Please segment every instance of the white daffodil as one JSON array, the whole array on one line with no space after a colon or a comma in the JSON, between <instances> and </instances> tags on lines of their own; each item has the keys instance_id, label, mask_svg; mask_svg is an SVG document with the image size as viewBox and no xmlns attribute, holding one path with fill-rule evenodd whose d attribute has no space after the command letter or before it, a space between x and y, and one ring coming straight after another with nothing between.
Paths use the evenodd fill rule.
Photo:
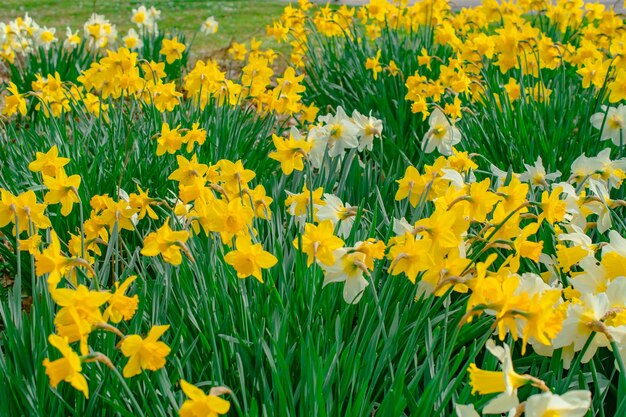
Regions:
<instances>
[{"instance_id":1,"label":"white daffodil","mask_svg":"<svg viewBox=\"0 0 626 417\"><path fill-rule=\"evenodd\" d=\"M609 253L615 253L622 257L626 257L626 238L622 237L616 230L611 230L609 233L609 242L602 249L602 255L603 257Z\"/></svg>"},{"instance_id":2,"label":"white daffodil","mask_svg":"<svg viewBox=\"0 0 626 417\"><path fill-rule=\"evenodd\" d=\"M557 261L556 256L552 256L545 253L542 253L539 258L539 263L544 266L548 270L542 274L542 279L554 288L559 286L561 279L560 269Z\"/></svg>"},{"instance_id":3,"label":"white daffodil","mask_svg":"<svg viewBox=\"0 0 626 417\"><path fill-rule=\"evenodd\" d=\"M555 416L564 417L583 417L587 412L591 404L591 393L586 390L578 390L568 392L562 395L553 394L548 392L534 395L528 398L525 405L525 417L531 417Z\"/></svg>"},{"instance_id":4,"label":"white daffodil","mask_svg":"<svg viewBox=\"0 0 626 417\"><path fill-rule=\"evenodd\" d=\"M476 411L473 404L466 405L460 404L456 404L455 406L455 410L457 417L480 417L480 416Z\"/></svg>"},{"instance_id":5,"label":"white daffodil","mask_svg":"<svg viewBox=\"0 0 626 417\"><path fill-rule=\"evenodd\" d=\"M54 28L48 28L44 26L37 29L35 33L35 37L36 45L43 48L44 50L48 50L52 44L58 40L55 35L56 29Z\"/></svg>"},{"instance_id":6,"label":"white daffodil","mask_svg":"<svg viewBox=\"0 0 626 417\"><path fill-rule=\"evenodd\" d=\"M214 16L210 16L203 22L200 29L201 33L209 35L210 34L214 34L218 31L218 27L219 25L217 21Z\"/></svg>"},{"instance_id":7,"label":"white daffodil","mask_svg":"<svg viewBox=\"0 0 626 417\"><path fill-rule=\"evenodd\" d=\"M608 189L616 188L620 185L623 179L626 175L626 159L612 160L610 156L611 152L611 148L606 148L593 157L586 157L584 153L574 161L571 168L572 173L571 177L575 182L580 184L592 177L597 181L605 181Z\"/></svg>"},{"instance_id":8,"label":"white daffodil","mask_svg":"<svg viewBox=\"0 0 626 417\"><path fill-rule=\"evenodd\" d=\"M617 146L623 146L626 142L626 105L621 104L616 107L612 107L602 106L602 111L591 116L590 122L596 129L601 130L601 134L600 138L602 141L610 139Z\"/></svg>"},{"instance_id":9,"label":"white daffodil","mask_svg":"<svg viewBox=\"0 0 626 417\"><path fill-rule=\"evenodd\" d=\"M358 138L359 142L358 147L359 152L365 149L372 150L374 138L380 138L382 133L383 127L382 121L371 116L372 115L366 116L361 114L356 110L354 110L352 116L353 121L358 129Z\"/></svg>"},{"instance_id":10,"label":"white daffodil","mask_svg":"<svg viewBox=\"0 0 626 417\"><path fill-rule=\"evenodd\" d=\"M131 49L139 49L143 47L143 41L136 31L132 28L131 28L123 39L124 44L126 48Z\"/></svg>"},{"instance_id":11,"label":"white daffodil","mask_svg":"<svg viewBox=\"0 0 626 417\"><path fill-rule=\"evenodd\" d=\"M118 188L118 198L128 203L130 203L130 199L129 195L124 189L120 188ZM131 216L131 223L135 226L137 225L139 218L138 220L138 215L139 214L135 213Z\"/></svg>"},{"instance_id":12,"label":"white daffodil","mask_svg":"<svg viewBox=\"0 0 626 417\"><path fill-rule=\"evenodd\" d=\"M308 214L306 210L302 213L297 213L297 207L298 203L294 198L294 201L287 207L287 211L292 217L296 225L302 227L306 223L308 218ZM287 197L299 195L286 190Z\"/></svg>"},{"instance_id":13,"label":"white daffodil","mask_svg":"<svg viewBox=\"0 0 626 417\"><path fill-rule=\"evenodd\" d=\"M368 272L365 262L366 255L362 252L356 251L352 248L341 248L334 251L335 263L330 266L321 265L325 273L323 285L325 286L330 283L339 282L345 282L343 290L343 297L346 303L355 304L359 301L363 294L364 290L370 283L364 278L364 274Z\"/></svg>"},{"instance_id":14,"label":"white daffodil","mask_svg":"<svg viewBox=\"0 0 626 417\"><path fill-rule=\"evenodd\" d=\"M117 28L109 22L104 16L94 13L93 13L89 19L85 23L83 28L84 30L84 35L85 39L88 39L90 47L100 48L104 48L114 43L117 38Z\"/></svg>"},{"instance_id":15,"label":"white daffodil","mask_svg":"<svg viewBox=\"0 0 626 417\"><path fill-rule=\"evenodd\" d=\"M583 230L587 227L587 222L586 215L580 210L585 201L584 197L577 193L576 189L570 184L566 182L559 182L561 183L552 184L556 187L562 187L563 199L566 204L566 210L569 223L578 227Z\"/></svg>"},{"instance_id":16,"label":"white daffodil","mask_svg":"<svg viewBox=\"0 0 626 417\"><path fill-rule=\"evenodd\" d=\"M448 156L452 155L452 147L460 142L462 136L460 130L453 125L439 108L435 108L429 118L429 128L423 140L422 146L425 153L431 153L436 147L442 155Z\"/></svg>"},{"instance_id":17,"label":"white daffodil","mask_svg":"<svg viewBox=\"0 0 626 417\"><path fill-rule=\"evenodd\" d=\"M402 236L408 233L413 234L415 229L414 225L411 224L403 217L400 219L393 218L393 231L396 236ZM420 239L422 235L415 235L416 239Z\"/></svg>"},{"instance_id":18,"label":"white daffodil","mask_svg":"<svg viewBox=\"0 0 626 417\"><path fill-rule=\"evenodd\" d=\"M490 171L492 175L496 177L495 188L498 188L505 184L505 182L508 176L509 176L509 172L507 171L502 170L495 166L496 165L491 164L490 167ZM519 177L519 174L512 172L510 177Z\"/></svg>"},{"instance_id":19,"label":"white daffodil","mask_svg":"<svg viewBox=\"0 0 626 417\"><path fill-rule=\"evenodd\" d=\"M311 128L307 136L307 140L313 144L311 149L309 152L309 159L313 167L317 169L321 168L327 151L329 133L326 126L317 125Z\"/></svg>"},{"instance_id":20,"label":"white daffodil","mask_svg":"<svg viewBox=\"0 0 626 417\"><path fill-rule=\"evenodd\" d=\"M557 237L559 241L568 241L574 243L578 247L587 251L588 255L593 255L595 252L595 246L591 238L585 233L583 229L574 224L564 226L572 231L569 233L563 233L558 235Z\"/></svg>"},{"instance_id":21,"label":"white daffodil","mask_svg":"<svg viewBox=\"0 0 626 417\"><path fill-rule=\"evenodd\" d=\"M26 35L35 31L40 26L29 16L27 12L24 17L20 19L18 18L8 23L11 29L11 33L15 34L19 34Z\"/></svg>"},{"instance_id":22,"label":"white daffodil","mask_svg":"<svg viewBox=\"0 0 626 417\"><path fill-rule=\"evenodd\" d=\"M555 349L569 347L573 348L571 352L577 352L582 350L591 334L597 329L595 325L603 318L610 308L610 303L606 293L592 294L594 293L584 293L580 299L580 303L572 303L568 306L561 330L552 343ZM609 341L603 332L597 332L582 359L582 363L587 363L595 354L598 348L602 347L606 347L610 345ZM563 358L565 368L568 369L572 359L568 353L564 351Z\"/></svg>"},{"instance_id":23,"label":"white daffodil","mask_svg":"<svg viewBox=\"0 0 626 417\"><path fill-rule=\"evenodd\" d=\"M357 208L343 203L336 195L326 193L323 195L324 205L315 205L317 212L317 217L319 221L330 220L335 227L340 222L339 231L339 235L344 238L350 235L350 232L354 223L354 218L357 213Z\"/></svg>"},{"instance_id":24,"label":"white daffodil","mask_svg":"<svg viewBox=\"0 0 626 417\"><path fill-rule=\"evenodd\" d=\"M598 164L596 162L593 157L588 157L583 153L577 158L572 162L571 169L571 179L575 181L576 183L580 183L584 181L588 178L595 174L598 168Z\"/></svg>"},{"instance_id":25,"label":"white daffodil","mask_svg":"<svg viewBox=\"0 0 626 417\"><path fill-rule=\"evenodd\" d=\"M335 115L329 114L318 119L325 124L327 136L326 141L328 149L328 153L330 157L335 157L344 154L345 150L359 147L359 142L358 138L359 130L352 120L348 118L343 108L339 105Z\"/></svg>"},{"instance_id":26,"label":"white daffodil","mask_svg":"<svg viewBox=\"0 0 626 417\"><path fill-rule=\"evenodd\" d=\"M490 339L487 343L486 347L499 361L503 371L488 371L478 368L475 364L471 364L468 371L472 388L472 393L486 394L501 393L491 400L482 410L484 414L494 414L507 413L515 410L519 403L517 396L517 389L531 381L530 377L516 373L514 369L508 345L497 346L494 341Z\"/></svg>"},{"instance_id":27,"label":"white daffodil","mask_svg":"<svg viewBox=\"0 0 626 417\"><path fill-rule=\"evenodd\" d=\"M457 190L463 189L466 185L465 180L461 174L457 171L453 169L444 169L440 170L444 173L440 178L450 181L452 185L454 185Z\"/></svg>"},{"instance_id":28,"label":"white daffodil","mask_svg":"<svg viewBox=\"0 0 626 417\"><path fill-rule=\"evenodd\" d=\"M131 21L136 24L140 29L146 26L150 26L152 23L152 19L147 9L143 4L136 9L132 9Z\"/></svg>"},{"instance_id":29,"label":"white daffodil","mask_svg":"<svg viewBox=\"0 0 626 417\"><path fill-rule=\"evenodd\" d=\"M525 273L520 276L519 283L517 288L514 293L515 296L525 293L531 298L535 295L541 295L546 291L553 290L555 288L545 283L543 279L538 275L534 273L530 273Z\"/></svg>"},{"instance_id":30,"label":"white daffodil","mask_svg":"<svg viewBox=\"0 0 626 417\"><path fill-rule=\"evenodd\" d=\"M591 210L594 214L598 215L597 224L597 228L600 233L603 233L612 227L612 218L610 206L612 200L608 191L604 183L591 179L589 181L589 190L601 201L592 201L584 205Z\"/></svg>"},{"instance_id":31,"label":"white daffodil","mask_svg":"<svg viewBox=\"0 0 626 417\"><path fill-rule=\"evenodd\" d=\"M66 27L66 34L64 42L64 46L68 49L72 49L77 46L81 43L81 39L79 35L78 36L78 31L72 31L70 27Z\"/></svg>"},{"instance_id":32,"label":"white daffodil","mask_svg":"<svg viewBox=\"0 0 626 417\"><path fill-rule=\"evenodd\" d=\"M622 180L626 175L626 159L623 158L618 160L611 160L610 155L611 150L607 148L603 150L594 158L592 163L597 172L599 172L601 178L605 180L609 188L616 188L620 185Z\"/></svg>"},{"instance_id":33,"label":"white daffodil","mask_svg":"<svg viewBox=\"0 0 626 417\"><path fill-rule=\"evenodd\" d=\"M161 16L161 10L157 9L153 6L152 5L148 11L149 15L154 21L159 20L160 20Z\"/></svg>"},{"instance_id":34,"label":"white daffodil","mask_svg":"<svg viewBox=\"0 0 626 417\"><path fill-rule=\"evenodd\" d=\"M519 379L520 375L515 372L513 365L509 346L506 343L499 347L491 338L486 345L487 350L494 356L497 358L501 365L504 376L505 388L505 392L509 394L515 394L516 386L520 383Z\"/></svg>"},{"instance_id":35,"label":"white daffodil","mask_svg":"<svg viewBox=\"0 0 626 417\"><path fill-rule=\"evenodd\" d=\"M576 290L584 294L589 293L593 294L603 292L607 286L607 278L605 269L597 262L596 257L592 254L580 260L579 265L582 268L583 272L570 278L570 282Z\"/></svg>"},{"instance_id":36,"label":"white daffodil","mask_svg":"<svg viewBox=\"0 0 626 417\"><path fill-rule=\"evenodd\" d=\"M609 302L611 309L622 309L626 307L626 277L621 276L616 278L608 284L606 292Z\"/></svg>"},{"instance_id":37,"label":"white daffodil","mask_svg":"<svg viewBox=\"0 0 626 417\"><path fill-rule=\"evenodd\" d=\"M523 182L529 182L533 186L546 186L549 181L553 181L561 175L561 172L557 170L556 172L548 174L545 169L543 165L542 159L540 155L534 165L524 164L526 171L520 175L520 180Z\"/></svg>"}]
</instances>

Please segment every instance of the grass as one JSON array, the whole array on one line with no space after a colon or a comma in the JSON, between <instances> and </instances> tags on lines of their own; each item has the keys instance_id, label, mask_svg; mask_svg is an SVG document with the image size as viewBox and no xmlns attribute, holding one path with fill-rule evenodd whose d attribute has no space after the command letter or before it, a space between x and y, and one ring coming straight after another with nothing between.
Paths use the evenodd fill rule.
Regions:
<instances>
[{"instance_id":1,"label":"grass","mask_svg":"<svg viewBox=\"0 0 626 417\"><path fill-rule=\"evenodd\" d=\"M130 21L132 10L142 4L163 10L162 19L159 24L162 29L183 31L190 40L197 33L194 43L194 52L199 56L215 54L227 47L234 38L241 43L254 37L273 45L272 40L265 35L265 26L278 16L284 6L284 2L261 0L199 1L195 0L146 1L98 0L91 1L37 0L7 0L0 3L0 21L6 22L27 12L41 25L57 28L57 36L64 36L66 26L74 29L81 29L85 21L94 13L102 14L117 26L120 38L133 26ZM216 35L204 35L198 32L201 23L212 14L219 23L219 29Z\"/></svg>"}]
</instances>

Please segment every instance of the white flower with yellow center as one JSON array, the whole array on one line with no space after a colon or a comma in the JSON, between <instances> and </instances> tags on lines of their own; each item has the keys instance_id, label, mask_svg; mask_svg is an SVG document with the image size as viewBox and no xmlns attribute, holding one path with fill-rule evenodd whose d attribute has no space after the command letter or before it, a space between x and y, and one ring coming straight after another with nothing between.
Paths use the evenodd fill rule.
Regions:
<instances>
[{"instance_id":1,"label":"white flower with yellow center","mask_svg":"<svg viewBox=\"0 0 626 417\"><path fill-rule=\"evenodd\" d=\"M215 34L218 30L218 23L214 16L210 16L203 22L200 29L201 33L209 35L210 34Z\"/></svg>"},{"instance_id":2,"label":"white flower with yellow center","mask_svg":"<svg viewBox=\"0 0 626 417\"><path fill-rule=\"evenodd\" d=\"M533 166L526 164L524 164L526 171L520 175L520 181L525 182L529 182L533 186L547 186L548 181L553 181L561 175L561 172L557 170L553 173L548 174L544 168L541 156L539 156L537 160Z\"/></svg>"},{"instance_id":3,"label":"white flower with yellow center","mask_svg":"<svg viewBox=\"0 0 626 417\"><path fill-rule=\"evenodd\" d=\"M132 28L131 28L123 39L124 44L126 48L131 49L139 49L143 47L143 41L137 32Z\"/></svg>"},{"instance_id":4,"label":"white flower with yellow center","mask_svg":"<svg viewBox=\"0 0 626 417\"><path fill-rule=\"evenodd\" d=\"M77 46L81 43L81 39L79 35L78 36L78 31L72 31L70 27L66 27L66 35L64 43L64 46L69 49L72 49Z\"/></svg>"},{"instance_id":5,"label":"white flower with yellow center","mask_svg":"<svg viewBox=\"0 0 626 417\"><path fill-rule=\"evenodd\" d=\"M312 142L313 144L311 150L309 152L309 158L312 165L315 169L320 169L323 163L326 154L328 134L327 129L325 126L318 125L311 128L307 135L307 141Z\"/></svg>"},{"instance_id":6,"label":"white flower with yellow center","mask_svg":"<svg viewBox=\"0 0 626 417\"><path fill-rule=\"evenodd\" d=\"M620 104L618 107L612 107L602 106L602 111L591 116L590 122L596 129L601 130L601 134L600 138L602 141L610 139L617 147L626 144L626 105Z\"/></svg>"},{"instance_id":7,"label":"white flower with yellow center","mask_svg":"<svg viewBox=\"0 0 626 417\"><path fill-rule=\"evenodd\" d=\"M133 9L132 12L131 21L136 24L140 28L152 25L152 19L147 8L143 5L142 5L136 9Z\"/></svg>"},{"instance_id":8,"label":"white flower with yellow center","mask_svg":"<svg viewBox=\"0 0 626 417\"><path fill-rule=\"evenodd\" d=\"M407 233L414 234L415 229L414 225L411 224L403 217L400 219L393 218L393 231L396 236L402 236ZM415 238L421 238L421 235L417 234Z\"/></svg>"},{"instance_id":9,"label":"white flower with yellow center","mask_svg":"<svg viewBox=\"0 0 626 417\"><path fill-rule=\"evenodd\" d=\"M335 115L329 114L318 119L325 124L327 137L322 139L326 141L329 156L332 158L344 154L346 149L356 148L359 146L358 135L359 131L357 127L350 118L348 118L343 108L339 105Z\"/></svg>"},{"instance_id":10,"label":"white flower with yellow center","mask_svg":"<svg viewBox=\"0 0 626 417\"><path fill-rule=\"evenodd\" d=\"M496 188L503 186L506 182L509 176L509 172L500 169L496 166L494 164L490 164L490 171L492 175L496 177L496 180L494 186ZM519 178L520 175L514 172L510 173L511 178Z\"/></svg>"},{"instance_id":11,"label":"white flower with yellow center","mask_svg":"<svg viewBox=\"0 0 626 417\"><path fill-rule=\"evenodd\" d=\"M425 153L431 153L436 147L442 155L448 156L452 155L452 147L460 142L461 138L461 131L452 124L450 122L446 116L439 108L435 108L429 118L429 127L430 127L423 140L422 146Z\"/></svg>"},{"instance_id":12,"label":"white flower with yellow center","mask_svg":"<svg viewBox=\"0 0 626 417\"><path fill-rule=\"evenodd\" d=\"M591 393L586 390L576 390L560 395L553 394L548 392L534 395L529 398L525 404L525 417L581 417L585 416L591 404Z\"/></svg>"},{"instance_id":13,"label":"white flower with yellow center","mask_svg":"<svg viewBox=\"0 0 626 417\"><path fill-rule=\"evenodd\" d=\"M351 230L354 223L354 218L357 213L357 208L344 203L336 196L332 194L324 193L323 198L325 205L315 205L317 212L317 217L319 221L330 220L335 227L339 222L339 235L344 238L349 236Z\"/></svg>"},{"instance_id":14,"label":"white flower with yellow center","mask_svg":"<svg viewBox=\"0 0 626 417\"><path fill-rule=\"evenodd\" d=\"M563 355L564 367L568 370L571 363L573 353L582 350L592 333L597 332L582 358L582 363L587 363L594 355L599 347L608 347L610 344L606 335L600 331L602 326L601 321L610 309L610 302L606 293L592 294L594 293L584 293L577 302L573 302L568 306L565 319L560 332L553 341L552 344L555 349L564 348Z\"/></svg>"},{"instance_id":15,"label":"white flower with yellow center","mask_svg":"<svg viewBox=\"0 0 626 417\"><path fill-rule=\"evenodd\" d=\"M528 375L521 375L515 372L512 361L509 346L505 344L502 346L497 346L494 341L490 339L486 345L487 350L498 359L501 365L502 371L492 371L482 370L472 363L468 369L472 393L477 393L484 395L496 393L501 393L487 404L482 411L485 414L492 414L507 413L515 410L519 403L517 396L517 389L532 381Z\"/></svg>"},{"instance_id":16,"label":"white flower with yellow center","mask_svg":"<svg viewBox=\"0 0 626 417\"><path fill-rule=\"evenodd\" d=\"M576 290L583 294L588 293L592 293L592 294L605 292L608 284L605 270L597 261L593 255L589 255L581 260L579 264L583 271L583 272L571 277L570 282Z\"/></svg>"},{"instance_id":17,"label":"white flower with yellow center","mask_svg":"<svg viewBox=\"0 0 626 417\"><path fill-rule=\"evenodd\" d=\"M364 278L364 274L368 272L365 262L366 255L362 252L356 251L352 248L341 248L334 251L335 264L329 266L321 265L325 272L323 285L325 286L331 283L340 282L345 282L343 290L343 297L346 303L355 304L361 299L365 288L369 285L368 281Z\"/></svg>"},{"instance_id":18,"label":"white flower with yellow center","mask_svg":"<svg viewBox=\"0 0 626 417\"><path fill-rule=\"evenodd\" d=\"M362 151L365 149L372 150L374 138L381 138L383 127L382 121L371 116L372 115L366 116L361 114L356 110L354 110L352 116L353 121L358 129L358 135L359 141L358 150Z\"/></svg>"},{"instance_id":19,"label":"white flower with yellow center","mask_svg":"<svg viewBox=\"0 0 626 417\"><path fill-rule=\"evenodd\" d=\"M160 20L161 16L161 10L156 9L154 6L151 6L148 10L149 15L154 21L159 20Z\"/></svg>"},{"instance_id":20,"label":"white flower with yellow center","mask_svg":"<svg viewBox=\"0 0 626 417\"><path fill-rule=\"evenodd\" d=\"M612 200L605 184L602 182L591 179L589 181L589 188L597 199L585 204L585 207L598 216L597 222L597 228L600 233L603 233L612 228L612 212L610 208Z\"/></svg>"},{"instance_id":21,"label":"white flower with yellow center","mask_svg":"<svg viewBox=\"0 0 626 417\"><path fill-rule=\"evenodd\" d=\"M88 39L90 47L100 48L104 48L114 43L117 38L117 28L109 22L104 16L94 13L85 23L83 28L84 30L84 35L85 39Z\"/></svg>"},{"instance_id":22,"label":"white flower with yellow center","mask_svg":"<svg viewBox=\"0 0 626 417\"><path fill-rule=\"evenodd\" d=\"M622 237L617 231L611 230L609 233L609 241L602 249L602 255L603 257L609 253L615 253L625 258L626 258L626 238Z\"/></svg>"},{"instance_id":23,"label":"white flower with yellow center","mask_svg":"<svg viewBox=\"0 0 626 417\"><path fill-rule=\"evenodd\" d=\"M56 28L47 28L46 26L37 29L35 35L36 45L44 48L44 50L48 50L52 44L58 40L55 36Z\"/></svg>"},{"instance_id":24,"label":"white flower with yellow center","mask_svg":"<svg viewBox=\"0 0 626 417\"><path fill-rule=\"evenodd\" d=\"M564 241L568 241L573 243L577 246L587 251L588 255L594 255L596 247L591 238L581 228L576 225L571 224L569 225L565 225L565 228L572 231L569 233L562 233L557 236L558 240L562 242Z\"/></svg>"},{"instance_id":25,"label":"white flower with yellow center","mask_svg":"<svg viewBox=\"0 0 626 417\"><path fill-rule=\"evenodd\" d=\"M571 168L571 175L570 179L575 181L579 183L596 173L599 165L595 162L594 158L588 157L583 153L572 163Z\"/></svg>"},{"instance_id":26,"label":"white flower with yellow center","mask_svg":"<svg viewBox=\"0 0 626 417\"><path fill-rule=\"evenodd\" d=\"M599 174L599 177L607 182L607 186L611 188L618 188L621 184L622 180L626 177L626 159L622 158L618 160L611 160L610 155L611 151L610 148L606 148L599 153L593 160L592 163L594 167Z\"/></svg>"},{"instance_id":27,"label":"white flower with yellow center","mask_svg":"<svg viewBox=\"0 0 626 417\"><path fill-rule=\"evenodd\" d=\"M574 187L569 183L565 182L553 183L553 187L562 187L562 198L566 204L566 216L568 219L569 224L575 225L584 231L587 226L587 217L588 211L581 209L586 200L584 194L580 195Z\"/></svg>"}]
</instances>

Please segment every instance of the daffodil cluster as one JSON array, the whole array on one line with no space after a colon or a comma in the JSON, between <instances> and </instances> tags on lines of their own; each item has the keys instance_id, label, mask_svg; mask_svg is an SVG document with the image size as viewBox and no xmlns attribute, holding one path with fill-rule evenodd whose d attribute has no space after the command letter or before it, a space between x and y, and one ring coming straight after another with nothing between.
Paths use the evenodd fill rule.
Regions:
<instances>
[{"instance_id":1,"label":"daffodil cluster","mask_svg":"<svg viewBox=\"0 0 626 417\"><path fill-rule=\"evenodd\" d=\"M561 395L554 394L542 380L527 374L520 375L516 372L512 361L509 345L497 346L493 340L489 340L486 346L491 355L495 356L498 360L502 369L501 371L489 371L478 368L475 364L470 365L469 372L470 384L472 388L472 393L477 393L482 395L499 393L482 410L483 415L507 413L509 415L544 416L548 415L585 416L591 404L591 392L584 390L574 390ZM466 405L456 404L456 413L458 417L480 417L473 405ZM532 386L542 392L530 396L521 403L518 398L518 389L524 386Z\"/></svg>"},{"instance_id":2,"label":"daffodil cluster","mask_svg":"<svg viewBox=\"0 0 626 417\"><path fill-rule=\"evenodd\" d=\"M107 121L111 100L120 101L130 98L149 106L154 106L159 112L171 112L186 99L203 110L209 103L215 103L219 106L254 106L258 113L300 117L303 121L314 120L318 110L314 105L304 105L301 94L305 90L301 83L304 75L296 75L295 70L289 66L281 76L273 78L274 72L266 58L255 58L243 67L239 80L228 79L215 60L197 61L194 67L183 77L181 89L174 81L167 81L166 65L180 60L186 47L175 38L164 39L160 52L165 61L160 62L141 60L138 54L125 47L106 51L106 56L90 65L77 79L77 84L65 82L58 73L44 77L38 74L31 91L19 91L15 84L10 84L2 114L9 116L17 114L26 115L30 100L37 102L35 110L40 111L47 117L56 117L86 110L97 118L102 117Z\"/></svg>"},{"instance_id":3,"label":"daffodil cluster","mask_svg":"<svg viewBox=\"0 0 626 417\"><path fill-rule=\"evenodd\" d=\"M371 0L365 7L319 6L300 0L267 28L267 34L290 44L288 65L281 65L281 55L255 38L233 43L224 52L236 65L201 57L188 66L189 45L182 34L162 33L159 9L138 5L132 12L133 28L119 40L115 25L95 13L80 32L69 31L62 45L52 29L38 26L28 15L0 27L0 58L10 66L26 62L35 51L83 51L90 59L76 59L76 74L51 71L8 80L1 110L0 138L21 177L0 188L0 233L20 281L14 300L21 301L22 268L31 266L33 294L51 302L47 349L36 363L54 389L64 381L82 394L106 397L107 384L97 385L91 376L105 365L127 390L126 380L146 373L180 387L178 398L159 391L183 417L224 415L232 407L223 394L245 397L232 403L237 412L255 414L243 369L223 368L241 381L231 392L218 377L194 385L182 379L205 372L186 363L197 344L220 359L241 361L241 353L262 352L254 388L306 373L308 368L282 371L288 360L277 355L284 340L296 357L315 329L335 326L337 341L326 380L346 367L346 354L384 360L375 370L383 384L401 384L412 396L416 383L430 384L421 396L446 388L440 409L465 417L507 413L511 416L583 416L624 387L626 351L626 157L626 73L624 20L612 9L579 0L495 2L455 12L446 0L400 1ZM571 123L594 138L596 146L564 155L551 148L547 125L557 124L556 112L572 112ZM315 65L363 77L368 83L353 86L348 79L320 87ZM497 146L492 134L512 138L522 132L543 131L542 141L525 141L523 151ZM444 348L402 345L421 327L428 327L426 339L443 333ZM161 295L183 313L162 320L144 304L160 302ZM449 363L460 375L446 381L433 352L459 355ZM587 93L584 109L556 109L573 91ZM612 371L593 388L582 372L599 366ZM211 16L200 26L203 34L215 34L219 23ZM560 387L544 368L547 362L564 377ZM371 320L370 346L351 345L362 337ZM379 393L366 394L373 413L381 406ZM390 339L406 350L397 366ZM307 382L288 390L297 404ZM36 144L30 155L15 155L28 140ZM413 399L397 405L399 413L417 409ZM531 113L543 126L522 125ZM323 63L310 61L321 52L332 52ZM373 105L357 100L365 93L374 95ZM291 311L308 315L283 323ZM563 146L574 149L577 140L567 137ZM225 308L216 308L220 295L229 300ZM265 381L266 360L275 380ZM242 320L229 322L225 317L236 311ZM442 315L415 314L422 308ZM196 300L184 295L197 287ZM427 383L420 375L431 366ZM327 92L339 92L324 103Z\"/></svg>"},{"instance_id":4,"label":"daffodil cluster","mask_svg":"<svg viewBox=\"0 0 626 417\"><path fill-rule=\"evenodd\" d=\"M49 342L61 355L56 359L47 358L42 362L53 389L65 381L89 398L89 384L83 373L90 362L99 362L114 370L116 368L111 359L96 349L101 340L94 334L102 331L115 334L120 340L117 346L127 359L122 374L124 378L130 378L146 370L156 371L164 367L171 348L159 339L169 330L169 325L154 325L145 337L139 334L123 334L120 324L133 318L140 302L138 294L128 295L137 279L135 274L114 280L108 290L101 287L102 279L98 261L103 254L100 247L109 245L111 234L117 235L124 230L134 231L138 222L147 217L153 220L160 219L154 208L161 203L138 186L138 193L127 194L123 189L115 199L105 195L95 195L90 199L91 215L82 224L78 235L71 234L65 250L49 219L49 213L59 203L61 216L69 216L77 202L83 208L79 191L81 175L67 175L65 169L70 160L59 155L58 148L54 145L47 153L38 153L28 168L42 179L43 185L43 202L38 202L37 193L31 190L15 195L0 188L0 228L12 223L14 233L19 242L19 250L29 253L33 260L36 276L47 279L49 293L57 308L54 318L55 333L48 336ZM162 256L165 261L175 265L181 264L181 250L191 256L185 244L190 231L173 231L166 222L162 227L146 236L141 254L145 256ZM226 260L236 268L242 277L253 275L262 281L259 267L248 269L251 262L267 268L276 263L276 259L261 249L259 244L254 245L243 237L237 241L237 249L229 253ZM229 403L217 396L231 391L222 387L215 388L209 396L200 396L198 390L183 380L183 389L190 398L181 409L181 415L193 415L193 409L209 407L221 415L229 409ZM170 176L187 186L195 177L183 165ZM238 176L235 168L230 177L233 181ZM230 191L234 184L221 184ZM263 215L270 213L266 207Z\"/></svg>"},{"instance_id":5,"label":"daffodil cluster","mask_svg":"<svg viewBox=\"0 0 626 417\"><path fill-rule=\"evenodd\" d=\"M579 165L588 170L575 173L567 182L549 182L544 168L528 167L530 172L519 175L494 169L490 177L478 181L474 172L479 167L464 153L455 151L449 158L440 157L433 166L426 166L423 173L410 166L398 183L396 200L407 200L411 206L432 205L432 214L413 223L403 219L396 222L388 256L391 261L390 272L393 276L402 273L418 285L418 294L444 295L452 291L470 294L466 309L467 322L484 314L494 316L494 327L502 341L509 333L515 340L522 338L522 353L529 342L539 354L551 355L554 349L564 348L561 358L568 367L574 352L580 351L591 334L596 333L593 344L585 347L584 362L590 359L598 347L612 348L610 341L623 345L622 327L626 324L620 317L626 305L624 301L622 259L624 237L612 229L611 212L623 204L622 200L610 200L610 189L621 188L625 173L620 167L624 160L610 161L607 151L593 158L581 157ZM592 236L608 232L608 244L594 243ZM549 253L546 248L554 248L555 252Z\"/></svg>"},{"instance_id":6,"label":"daffodil cluster","mask_svg":"<svg viewBox=\"0 0 626 417\"><path fill-rule=\"evenodd\" d=\"M287 6L279 20L267 27L267 32L279 41L290 42L292 46L291 60L298 65L305 65L310 42L317 42L306 28L311 21L317 34L329 38L345 38L371 44L373 51L362 63L374 82L379 81L379 74L386 73L386 77L401 77L405 86L405 99L411 102L413 113L421 113L424 120L431 114L433 108L441 108L450 119L461 118L465 108L484 102L486 91L498 87L503 93L493 92L499 106L511 106L518 100L542 103L550 100L553 88L543 83L543 71L576 73L583 88L593 88L612 104L626 99L626 86L623 60L624 36L622 16L604 5L579 1L521 1L503 4L489 0L475 7L454 11L451 4L443 0L429 0L416 2L373 0L361 7L315 7L308 1L298 1L298 7ZM420 37L423 31L433 31L433 45L418 45L412 66L392 54L403 54L404 50L381 50L386 34L411 40ZM543 27L527 16L545 16L545 23ZM494 78L484 74L499 73L503 76ZM555 30L544 30L547 24Z\"/></svg>"}]
</instances>

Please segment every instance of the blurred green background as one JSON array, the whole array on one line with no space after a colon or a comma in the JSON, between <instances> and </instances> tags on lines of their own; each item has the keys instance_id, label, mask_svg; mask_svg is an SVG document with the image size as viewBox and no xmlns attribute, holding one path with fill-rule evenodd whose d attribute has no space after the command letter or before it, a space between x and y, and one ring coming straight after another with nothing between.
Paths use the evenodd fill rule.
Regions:
<instances>
[{"instance_id":1,"label":"blurred green background","mask_svg":"<svg viewBox=\"0 0 626 417\"><path fill-rule=\"evenodd\" d=\"M66 27L82 30L84 22L95 12L103 15L117 26L120 39L134 25L130 21L132 10L143 4L147 7L153 6L162 11L159 27L163 30L179 30L185 33L189 39L196 35L193 45L193 52L198 55L212 56L224 51L233 39L242 42L247 41L253 37L264 41L264 46L276 46L265 34L265 26L279 17L286 2L266 0L197 1L191 0L147 1L95 0L88 1L48 0L2 0L0 4L0 22L6 22L27 13L41 25L57 28L57 36L64 39ZM213 35L204 35L198 32L202 22L209 16L214 16L219 23L219 31Z\"/></svg>"}]
</instances>

